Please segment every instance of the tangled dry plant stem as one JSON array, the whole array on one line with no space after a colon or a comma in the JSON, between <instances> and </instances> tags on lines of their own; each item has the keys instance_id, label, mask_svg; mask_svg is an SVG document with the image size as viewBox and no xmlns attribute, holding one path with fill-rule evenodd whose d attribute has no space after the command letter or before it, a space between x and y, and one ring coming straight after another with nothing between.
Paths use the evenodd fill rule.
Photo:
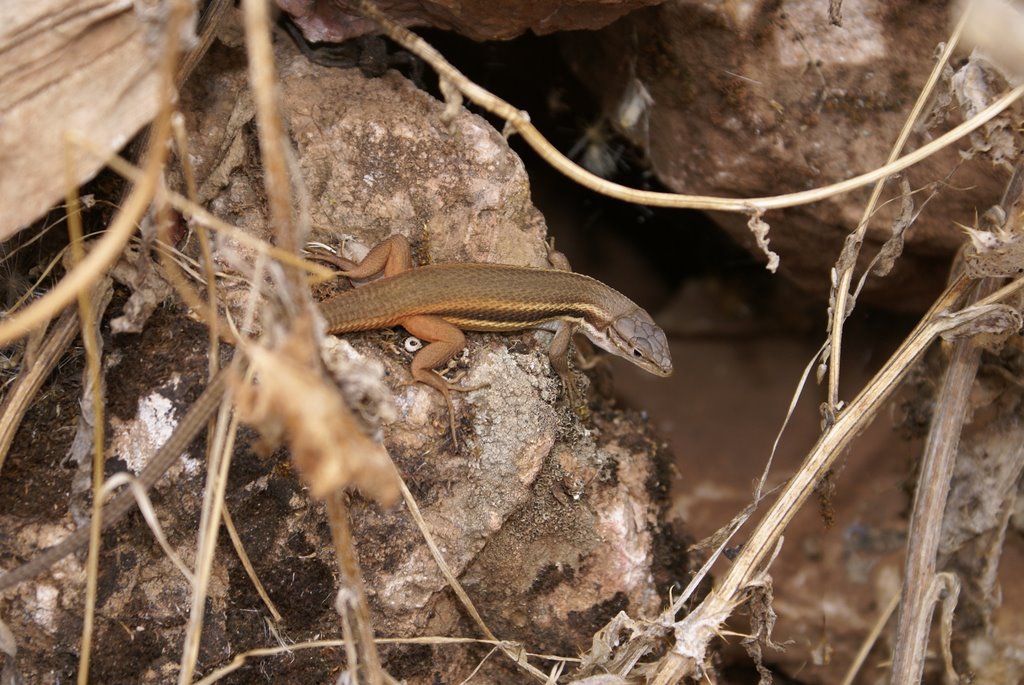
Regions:
<instances>
[{"instance_id":1,"label":"tangled dry plant stem","mask_svg":"<svg viewBox=\"0 0 1024 685\"><path fill-rule=\"evenodd\" d=\"M677 644L659 667L654 683L677 683L682 677L694 675L703 662L707 645L734 607L744 601L749 584L764 572L765 562L774 551L788 523L813 492L816 485L894 390L915 361L937 336L985 313L977 308L965 309L954 315L946 314L961 298L971 283L965 276L960 276L943 293L899 348L850 404L839 414L835 423L824 432L798 471L787 484L776 501L751 533L742 550L717 586L696 609L675 625Z\"/></svg>"},{"instance_id":2,"label":"tangled dry plant stem","mask_svg":"<svg viewBox=\"0 0 1024 685\"><path fill-rule=\"evenodd\" d=\"M283 617L270 597L255 568L243 544L228 508L226 502L222 509L222 519L234 549L244 570L257 593L276 623L281 624ZM212 445L208 445L208 451L212 449ZM213 432L211 429L210 434L212 439Z\"/></svg>"},{"instance_id":3,"label":"tangled dry plant stem","mask_svg":"<svg viewBox=\"0 0 1024 685\"><path fill-rule=\"evenodd\" d=\"M238 416L231 411L233 393L228 386L222 399L217 418L213 446L207 457L207 481L203 491L203 501L200 519L194 575L195 581L192 586L191 607L180 663L178 685L187 685L192 682L197 662L208 586L210 581L221 512L223 507L229 469L238 427ZM236 374L240 373L243 366L242 355L237 355L231 366Z\"/></svg>"},{"instance_id":4,"label":"tangled dry plant stem","mask_svg":"<svg viewBox=\"0 0 1024 685\"><path fill-rule=\"evenodd\" d=\"M830 326L828 394L826 402L828 416L833 416L839 409L839 385L843 327L852 309L850 302L850 289L858 255L886 179L876 181L857 228L847 239L847 246L836 265L838 273L838 282L833 289L832 308ZM914 126L923 112L950 57L958 44L968 20L968 12L964 11L944 47L892 147L886 164L891 164L898 159L909 138Z\"/></svg>"},{"instance_id":5,"label":"tangled dry plant stem","mask_svg":"<svg viewBox=\"0 0 1024 685\"><path fill-rule=\"evenodd\" d=\"M525 652L520 646L507 643L498 639L486 624L468 595L444 558L433 537L415 499L403 479L399 475L399 485L402 496L411 515L439 569L463 607L488 641L492 641L500 645L503 653L521 669L540 682L545 682L549 679L547 675L529 663Z\"/></svg>"},{"instance_id":6,"label":"tangled dry plant stem","mask_svg":"<svg viewBox=\"0 0 1024 685\"><path fill-rule=\"evenodd\" d=\"M934 588L945 585L936 572L936 557L961 434L968 407L970 394L981 359L981 347L970 337L958 339L953 345L943 381L939 389L923 454L910 523L902 593L890 679L894 685L920 682L923 672L934 605L942 593ZM1024 165L1019 164L1008 182L999 206L1004 217L1009 217L1024 190ZM969 299L971 304L987 306L991 299L1010 291L1009 287L998 289L998 281L992 277L979 280ZM948 636L945 636L944 651L949 653ZM947 671L952 669L951 658L947 658Z\"/></svg>"},{"instance_id":7,"label":"tangled dry plant stem","mask_svg":"<svg viewBox=\"0 0 1024 685\"><path fill-rule=\"evenodd\" d=\"M930 622L933 606L930 600L943 517L952 477L956 454L970 393L980 360L981 349L970 337L955 342L937 399L925 448L916 490L908 537L908 548L904 570L903 598L900 607L890 682L894 685L919 683L923 673ZM984 279L972 295L974 301L978 300L979 289L994 290L992 279Z\"/></svg>"},{"instance_id":8,"label":"tangled dry plant stem","mask_svg":"<svg viewBox=\"0 0 1024 685\"><path fill-rule=\"evenodd\" d=\"M359 566L349 523L349 511L344 492L336 491L327 496L326 503L335 552L341 574L341 585L338 602L342 603L346 597L351 600L343 602L354 609L356 627L355 636L357 649L365 665L365 674L371 685L384 685L384 672L376 648L364 584ZM353 656L349 647L350 654L348 668L354 670Z\"/></svg>"},{"instance_id":9,"label":"tangled dry plant stem","mask_svg":"<svg viewBox=\"0 0 1024 685\"><path fill-rule=\"evenodd\" d=\"M298 188L301 214L304 196L300 179L289 174L291 153L281 116L278 95L279 91L270 35L271 25L267 4L261 0L244 0L242 4L246 49L249 60L249 78L255 104L257 128L264 173L264 184L269 204L272 229L278 245L286 252L297 256L304 243L306 219L300 216L296 221L292 192L293 185ZM336 553L344 581L339 597L341 617L349 644L354 637L364 675L372 685L383 685L386 679L377 650L365 592L349 527L347 506L340 488L326 494L326 501ZM285 269L277 294L284 304L289 317L288 354L304 366L318 367L318 355L313 323L314 315L311 297L302 270L293 266ZM335 458L353 465L367 455L360 455L352 444L341 447ZM354 655L349 648L349 673L355 675ZM354 618L354 631L347 622L349 617ZM300 462L293 443L293 456ZM325 452L316 461L329 458ZM351 601L340 602L343 597L350 597ZM267 384L266 392L271 392L271 384ZM307 428L292 427L300 432ZM385 452L382 458L389 461Z\"/></svg>"},{"instance_id":10,"label":"tangled dry plant stem","mask_svg":"<svg viewBox=\"0 0 1024 685\"><path fill-rule=\"evenodd\" d=\"M44 381L56 366L65 349L78 334L80 328L77 310L68 307L55 324L51 327L33 359L27 359L17 379L0 404L0 470L2 468L16 433L27 411ZM106 284L97 282L89 299L94 303L100 301L99 292Z\"/></svg>"},{"instance_id":11,"label":"tangled dry plant stem","mask_svg":"<svg viewBox=\"0 0 1024 685\"><path fill-rule=\"evenodd\" d=\"M1014 88L976 115L918 149L885 165L847 180L810 190L773 196L735 199L638 190L614 183L588 172L560 152L530 122L529 115L473 82L455 68L435 49L420 37L393 22L368 0L359 0L357 6L364 15L378 23L389 37L426 62L439 74L443 89L451 93L453 88L479 106L503 119L550 165L579 184L609 197L646 206L733 212L755 215L770 210L813 203L875 183L918 163L981 127L1003 112L1024 94L1024 84Z\"/></svg>"},{"instance_id":12,"label":"tangled dry plant stem","mask_svg":"<svg viewBox=\"0 0 1024 685\"><path fill-rule=\"evenodd\" d=\"M88 679L98 582L99 555L103 499L101 495L104 473L104 427L103 392L101 372L101 344L99 334L99 322L103 311L96 311L91 297L92 287L81 289L77 297L82 340L86 355L87 381L84 385L85 392L92 394L89 402L82 402L83 412L87 406L91 411L93 457L91 466L93 498L83 624L77 682L81 685L86 685ZM67 218L72 264L78 266L85 258L84 234L70 146L65 145L65 163ZM109 278L100 278L100 282L106 283L109 289Z\"/></svg>"},{"instance_id":13,"label":"tangled dry plant stem","mask_svg":"<svg viewBox=\"0 0 1024 685\"><path fill-rule=\"evenodd\" d=\"M168 14L163 54L159 64L160 102L152 130L146 168L141 183L135 187L105 235L97 241L88 255L84 255L83 234L70 153L70 136L66 134L67 212L74 266L50 292L21 312L0 324L0 339L10 340L35 326L42 326L73 297L77 297L93 395L92 405L94 433L93 486L93 509L90 526L85 606L77 681L82 685L88 681L97 588L100 535L102 529L103 433L103 413L100 371L98 322L92 311L90 296L93 286L103 280L102 274L119 257L156 190L160 171L166 158L166 143L170 128L170 105L175 93L174 75L179 49L180 29L190 9L188 3L179 0L172 3Z\"/></svg>"},{"instance_id":14,"label":"tangled dry plant stem","mask_svg":"<svg viewBox=\"0 0 1024 685\"><path fill-rule=\"evenodd\" d=\"M870 652L893 614L899 605L902 588L894 593L873 624L871 630L863 641L848 669L840 685L852 685L867 659Z\"/></svg>"}]
</instances>

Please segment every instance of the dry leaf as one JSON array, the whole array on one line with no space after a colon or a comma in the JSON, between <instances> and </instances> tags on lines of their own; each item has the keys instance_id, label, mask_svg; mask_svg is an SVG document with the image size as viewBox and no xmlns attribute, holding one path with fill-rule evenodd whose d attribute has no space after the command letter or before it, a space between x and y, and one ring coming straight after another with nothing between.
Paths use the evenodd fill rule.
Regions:
<instances>
[{"instance_id":1,"label":"dry leaf","mask_svg":"<svg viewBox=\"0 0 1024 685\"><path fill-rule=\"evenodd\" d=\"M775 273L779 265L780 260L779 255L769 249L769 236L770 226L762 219L762 213L758 212L750 216L747 226L755 238L757 245L767 257L768 261L766 267L768 271Z\"/></svg>"},{"instance_id":2,"label":"dry leaf","mask_svg":"<svg viewBox=\"0 0 1024 685\"><path fill-rule=\"evenodd\" d=\"M321 376L289 355L256 346L247 346L246 351L258 381L238 388L238 409L244 421L259 428L266 424L280 423L286 433L295 466L315 497L322 498L340 488L352 486L386 506L394 502L400 493L394 467L386 450L363 433L337 390Z\"/></svg>"},{"instance_id":3,"label":"dry leaf","mask_svg":"<svg viewBox=\"0 0 1024 685\"><path fill-rule=\"evenodd\" d=\"M159 305L171 296L173 290L160 274L156 264L147 253L143 253L138 246L129 245L110 272L114 279L131 290L131 295L122 308L122 314L110 321L111 330L115 333L138 333L142 331L147 320Z\"/></svg>"}]
</instances>

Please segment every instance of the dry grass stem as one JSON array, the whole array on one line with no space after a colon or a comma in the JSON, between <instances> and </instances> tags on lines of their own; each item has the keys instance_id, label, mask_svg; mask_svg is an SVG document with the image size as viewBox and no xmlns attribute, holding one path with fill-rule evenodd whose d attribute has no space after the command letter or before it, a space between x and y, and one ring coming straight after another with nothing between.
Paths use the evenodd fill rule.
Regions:
<instances>
[{"instance_id":1,"label":"dry grass stem","mask_svg":"<svg viewBox=\"0 0 1024 685\"><path fill-rule=\"evenodd\" d=\"M374 640L372 624L362 576L357 559L349 524L349 515L345 494L339 489L328 495L325 500L335 553L341 575L341 586L338 591L337 606L343 621L349 615L348 608L353 609L351 615L355 617L356 631L346 630L346 648L348 652L348 668L354 683L358 681L353 651L348 644L351 640L350 634L355 638L356 646L365 668L364 673L371 685L384 685L384 673Z\"/></svg>"},{"instance_id":2,"label":"dry grass stem","mask_svg":"<svg viewBox=\"0 0 1024 685\"><path fill-rule=\"evenodd\" d=\"M14 303L11 306L7 311L15 311L22 306L41 288L49 276L57 267L65 262L69 246L65 246L49 261L39 274L29 289ZM29 340L34 333L38 333L39 329L34 329L29 335ZM88 239L98 234L89 234Z\"/></svg>"},{"instance_id":3,"label":"dry grass stem","mask_svg":"<svg viewBox=\"0 0 1024 685\"><path fill-rule=\"evenodd\" d=\"M897 591L892 596L886 606L876 620L871 630L865 638L842 680L841 685L852 685L867 659L868 655L899 605L901 591Z\"/></svg>"},{"instance_id":4,"label":"dry grass stem","mask_svg":"<svg viewBox=\"0 0 1024 685\"><path fill-rule=\"evenodd\" d=\"M734 199L637 190L614 183L586 171L560 152L530 123L529 116L468 79L425 41L389 19L367 0L359 0L358 7L361 12L379 24L388 36L430 65L440 76L443 91L448 92L453 88L482 108L502 118L550 165L579 184L601 194L628 202L650 206L736 212L754 215L770 210L813 203L875 183L918 163L981 127L1004 111L1024 94L1024 85L1016 87L976 115L918 149L888 164L847 180L811 190L774 196Z\"/></svg>"},{"instance_id":5,"label":"dry grass stem","mask_svg":"<svg viewBox=\"0 0 1024 685\"><path fill-rule=\"evenodd\" d=\"M243 20L249 68L249 79L253 95L264 176L264 185L268 200L272 227L282 249L293 254L298 254L304 241L298 233L292 214L293 210L287 148L287 140L279 110L277 80L270 37L271 25L267 3L262 0L242 0ZM304 284L296 282L294 285L298 291L304 288Z\"/></svg>"},{"instance_id":6,"label":"dry grass stem","mask_svg":"<svg viewBox=\"0 0 1024 685\"><path fill-rule=\"evenodd\" d=\"M15 382L6 395L0 407L0 470L2 468L14 437L26 413L43 382L54 368L69 345L79 333L79 320L77 312L69 307L53 326L31 359L27 356ZM105 308L106 302L98 290L102 289L109 292L109 283L102 280L95 283L89 299L95 306L101 304ZM99 318L98 311L94 317Z\"/></svg>"},{"instance_id":7,"label":"dry grass stem","mask_svg":"<svg viewBox=\"0 0 1024 685\"><path fill-rule=\"evenodd\" d=\"M197 222L194 226L198 236L207 291L207 312L205 317L209 327L209 346L208 353L209 375L211 380L220 367L219 354L219 344L221 323L217 307L218 298L214 264L208 228ZM178 154L186 182L187 194L190 202L197 203L197 186L189 152L188 139L181 114L176 112L172 119L172 129ZM222 13L231 4L223 0L216 0L208 11ZM208 32L212 37L212 30L219 18L220 14L207 25ZM163 240L170 246L171 241ZM212 429L208 434L212 436Z\"/></svg>"},{"instance_id":8,"label":"dry grass stem","mask_svg":"<svg viewBox=\"0 0 1024 685\"><path fill-rule=\"evenodd\" d=\"M815 352L805 367L795 388L782 423L773 443L766 465L755 489L753 500L755 504L760 501L774 458L783 435L795 411L803 391L812 372L815 368L817 362L824 350L824 345Z\"/></svg>"},{"instance_id":9,"label":"dry grass stem","mask_svg":"<svg viewBox=\"0 0 1024 685\"><path fill-rule=\"evenodd\" d=\"M908 547L904 571L903 598L900 607L890 682L896 685L904 683L918 683L922 677L935 595L932 585L936 575L936 556L959 442L970 394L981 358L981 348L970 338L962 338L954 343L942 384L939 389L924 452L916 489L908 536ZM972 304L995 289L993 279L985 279L979 283L971 299Z\"/></svg>"},{"instance_id":10,"label":"dry grass stem","mask_svg":"<svg viewBox=\"0 0 1024 685\"><path fill-rule=\"evenodd\" d=\"M233 413L229 421L232 393L229 387L225 392L218 415L213 448L208 454L207 481L203 493L203 505L200 519L195 569L195 581L192 587L191 607L182 654L178 681L179 685L186 685L192 682L197 662L207 594L211 573L228 474L238 426L238 413ZM240 371L242 362L238 359L231 365L236 373Z\"/></svg>"},{"instance_id":11,"label":"dry grass stem","mask_svg":"<svg viewBox=\"0 0 1024 685\"><path fill-rule=\"evenodd\" d=\"M882 177L875 184L856 230L848 236L843 251L836 264L835 269L838 275L838 283L834 285L830 301L832 310L829 325L830 338L829 347L829 374L828 393L826 401L827 415L834 416L839 409L839 384L843 326L852 309L852 303L849 303L851 283L859 252L886 179ZM959 42L970 13L964 11L945 45L892 147L886 164L891 164L898 159L915 125L928 103L945 67Z\"/></svg>"},{"instance_id":12,"label":"dry grass stem","mask_svg":"<svg viewBox=\"0 0 1024 685\"><path fill-rule=\"evenodd\" d=\"M87 379L83 391L91 394L90 402L82 402L83 412L87 406L91 411L92 441L93 446L92 475L93 504L90 529L84 614L77 681L81 685L87 685L88 679L97 592L101 523L104 452L104 422L103 391L101 371L101 343L99 326L103 311L97 311L91 299L92 287L84 287L77 294L81 336L86 355ZM70 145L65 145L65 158L67 217L72 268L77 268L85 258L84 235L78 201L78 193ZM110 287L109 278L103 276L97 280ZM109 302L109 296L102 301Z\"/></svg>"},{"instance_id":13,"label":"dry grass stem","mask_svg":"<svg viewBox=\"0 0 1024 685\"><path fill-rule=\"evenodd\" d=\"M276 623L281 623L283 619L267 592L254 567L234 524L228 508L225 503L221 513L224 524L234 549L241 563L253 586Z\"/></svg>"},{"instance_id":14,"label":"dry grass stem","mask_svg":"<svg viewBox=\"0 0 1024 685\"><path fill-rule=\"evenodd\" d=\"M120 472L110 477L103 485L100 493L104 503L118 487L126 485L136 501L136 505L146 521L158 543L163 551L191 585L195 582L194 575L167 540L148 494L147 489L137 478L126 472Z\"/></svg>"},{"instance_id":15,"label":"dry grass stem","mask_svg":"<svg viewBox=\"0 0 1024 685\"><path fill-rule=\"evenodd\" d=\"M463 607L487 639L500 645L503 652L520 668L539 681L546 682L549 676L528 662L526 653L520 645L498 640L483 620L472 601L450 568L436 544L415 500L400 474L398 478L402 496L411 515L439 569Z\"/></svg>"},{"instance_id":16,"label":"dry grass stem","mask_svg":"<svg viewBox=\"0 0 1024 685\"><path fill-rule=\"evenodd\" d=\"M458 685L466 685L474 678L490 657L498 651L498 647L496 646L487 652L487 653L478 663L468 676L458 683Z\"/></svg>"}]
</instances>

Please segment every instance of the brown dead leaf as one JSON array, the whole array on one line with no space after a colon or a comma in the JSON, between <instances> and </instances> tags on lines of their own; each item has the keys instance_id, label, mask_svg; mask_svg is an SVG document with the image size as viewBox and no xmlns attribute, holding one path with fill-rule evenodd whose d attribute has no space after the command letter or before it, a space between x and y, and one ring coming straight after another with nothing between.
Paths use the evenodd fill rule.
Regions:
<instances>
[{"instance_id":1,"label":"brown dead leaf","mask_svg":"<svg viewBox=\"0 0 1024 685\"><path fill-rule=\"evenodd\" d=\"M112 267L110 273L113 278L131 290L131 295L123 307L121 315L111 320L110 325L113 333L139 333L158 305L170 297L172 293L171 287L159 272L156 264L147 252L135 245L131 245L126 248L118 262Z\"/></svg>"},{"instance_id":2,"label":"brown dead leaf","mask_svg":"<svg viewBox=\"0 0 1024 685\"><path fill-rule=\"evenodd\" d=\"M901 175L899 179L901 203L900 210L891 227L891 234L879 251L873 270L875 274L880 277L886 276L892 271L896 261L903 252L904 246L905 233L912 224L915 218L915 208L912 190L906 175Z\"/></svg>"},{"instance_id":3,"label":"brown dead leaf","mask_svg":"<svg viewBox=\"0 0 1024 685\"><path fill-rule=\"evenodd\" d=\"M265 424L282 426L287 437L295 465L315 497L322 498L340 488L351 485L386 506L397 500L399 489L394 467L386 450L363 433L337 390L318 374L285 353L253 345L245 348L258 382L241 386L237 392L239 413L246 422L259 428Z\"/></svg>"},{"instance_id":4,"label":"brown dead leaf","mask_svg":"<svg viewBox=\"0 0 1024 685\"><path fill-rule=\"evenodd\" d=\"M964 66L957 70L952 79L952 87L965 120L980 112L997 99L1003 88L1002 78L985 58L975 52ZM1010 114L1005 113L992 120L970 135L971 147L965 151L960 151L963 157L969 159L980 153L990 158L994 164L1010 168L1019 156L1019 148L1013 120Z\"/></svg>"},{"instance_id":5,"label":"brown dead leaf","mask_svg":"<svg viewBox=\"0 0 1024 685\"><path fill-rule=\"evenodd\" d=\"M954 340L966 337L975 338L978 343L989 349L997 348L1007 338L1021 330L1023 315L1011 306L999 304L973 306L944 317L952 325L940 335L945 340Z\"/></svg>"}]
</instances>

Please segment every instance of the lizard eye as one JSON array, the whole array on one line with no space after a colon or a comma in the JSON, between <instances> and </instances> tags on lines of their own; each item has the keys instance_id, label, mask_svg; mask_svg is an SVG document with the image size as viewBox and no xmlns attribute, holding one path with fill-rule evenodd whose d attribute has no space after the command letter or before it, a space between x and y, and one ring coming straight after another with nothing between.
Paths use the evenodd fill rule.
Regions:
<instances>
[{"instance_id":1,"label":"lizard eye","mask_svg":"<svg viewBox=\"0 0 1024 685\"><path fill-rule=\"evenodd\" d=\"M649 345L645 340L635 338L630 341L632 357L638 360L646 360L652 358L652 351Z\"/></svg>"}]
</instances>

